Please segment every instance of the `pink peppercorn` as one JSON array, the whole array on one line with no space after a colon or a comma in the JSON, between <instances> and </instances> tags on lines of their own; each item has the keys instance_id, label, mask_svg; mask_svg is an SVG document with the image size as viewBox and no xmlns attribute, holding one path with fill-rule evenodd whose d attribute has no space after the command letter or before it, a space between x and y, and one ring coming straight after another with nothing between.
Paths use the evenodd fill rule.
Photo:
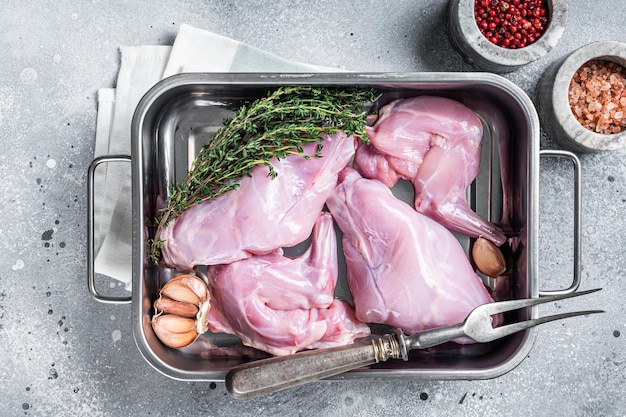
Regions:
<instances>
[{"instance_id":1,"label":"pink peppercorn","mask_svg":"<svg viewBox=\"0 0 626 417\"><path fill-rule=\"evenodd\" d=\"M548 12L544 0L474 0L474 15L480 32L491 42L501 47L513 49L524 47L533 43L540 38L547 26L548 20Z\"/></svg>"}]
</instances>

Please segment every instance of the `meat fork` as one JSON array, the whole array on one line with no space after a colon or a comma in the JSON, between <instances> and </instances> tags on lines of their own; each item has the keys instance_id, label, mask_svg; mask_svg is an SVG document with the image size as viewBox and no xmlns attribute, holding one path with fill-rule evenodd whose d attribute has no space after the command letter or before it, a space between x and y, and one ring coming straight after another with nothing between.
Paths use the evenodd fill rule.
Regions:
<instances>
[{"instance_id":1,"label":"meat fork","mask_svg":"<svg viewBox=\"0 0 626 417\"><path fill-rule=\"evenodd\" d=\"M594 289L585 291L535 298L488 303L475 308L462 323L448 327L425 331L408 337L399 329L394 333L371 340L371 343L361 343L333 348L314 350L281 357L277 357L246 363L235 367L227 373L225 382L227 390L236 398L249 398L296 386L315 380L332 376L361 367L385 361L391 358L408 360L408 351L415 349L423 349L441 344L462 337L469 338L479 343L489 342L544 323L565 318L604 312L600 310L590 310L557 314L504 325L493 328L491 316L501 313L592 293L601 289Z\"/></svg>"}]
</instances>

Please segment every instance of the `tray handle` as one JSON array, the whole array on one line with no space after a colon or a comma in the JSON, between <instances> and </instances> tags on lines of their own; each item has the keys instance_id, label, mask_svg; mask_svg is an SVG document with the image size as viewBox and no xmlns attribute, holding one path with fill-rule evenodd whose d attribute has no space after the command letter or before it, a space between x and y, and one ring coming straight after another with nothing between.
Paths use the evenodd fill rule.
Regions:
<instances>
[{"instance_id":1,"label":"tray handle","mask_svg":"<svg viewBox=\"0 0 626 417\"><path fill-rule=\"evenodd\" d=\"M87 187L88 197L88 208L87 255L87 284L89 292L95 300L103 303L114 304L126 304L131 302L133 296L109 296L99 293L95 286L95 223L94 218L95 202L95 171L98 166L103 163L118 162L131 162L131 157L127 155L108 155L95 158L89 166Z\"/></svg>"},{"instance_id":2,"label":"tray handle","mask_svg":"<svg viewBox=\"0 0 626 417\"><path fill-rule=\"evenodd\" d=\"M574 173L574 237L573 280L569 288L556 290L539 291L539 296L546 296L572 293L578 289L581 281L581 248L582 200L581 193L582 183L581 164L579 158L571 152L562 150L540 150L540 157L552 157L568 159L573 163Z\"/></svg>"}]
</instances>

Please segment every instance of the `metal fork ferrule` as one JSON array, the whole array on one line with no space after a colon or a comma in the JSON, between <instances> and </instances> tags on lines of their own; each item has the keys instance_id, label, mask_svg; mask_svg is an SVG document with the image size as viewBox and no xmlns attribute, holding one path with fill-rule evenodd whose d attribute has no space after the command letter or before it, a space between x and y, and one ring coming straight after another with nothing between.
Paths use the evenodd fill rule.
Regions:
<instances>
[{"instance_id":1,"label":"metal fork ferrule","mask_svg":"<svg viewBox=\"0 0 626 417\"><path fill-rule=\"evenodd\" d=\"M388 336L375 339L372 340L372 344L374 351L374 355L376 363L385 361L390 358L398 359L402 357L402 353L401 348L396 335L392 334Z\"/></svg>"}]
</instances>

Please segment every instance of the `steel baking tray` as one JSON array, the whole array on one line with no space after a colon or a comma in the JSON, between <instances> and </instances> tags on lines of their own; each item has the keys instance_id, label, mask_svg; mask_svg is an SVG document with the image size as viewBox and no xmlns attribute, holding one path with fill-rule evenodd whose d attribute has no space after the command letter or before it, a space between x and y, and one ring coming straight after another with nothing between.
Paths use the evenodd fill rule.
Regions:
<instances>
[{"instance_id":1,"label":"steel baking tray","mask_svg":"<svg viewBox=\"0 0 626 417\"><path fill-rule=\"evenodd\" d=\"M144 357L155 369L172 378L182 380L223 381L227 371L236 365L266 356L262 353L242 346L236 336L206 333L188 347L178 350L167 348L156 337L151 328L152 304L161 286L177 272L168 268L153 265L146 259L147 241L153 232L147 225L167 198L170 187L183 179L193 159L200 148L222 124L242 103L265 95L269 90L285 85L316 85L373 88L381 95L377 104L382 105L396 98L428 94L450 97L462 102L478 114L484 125L480 173L468 190L468 201L480 215L499 225L509 237L506 245L514 267L507 275L494 280L483 277L497 299L536 297L539 293L537 271L537 238L539 146L540 129L537 113L531 101L523 91L502 77L487 73L444 73L360 74L355 73L293 74L215 74L198 73L177 75L161 81L145 95L136 109L132 125L133 248L132 327L137 346ZM535 340L536 330L530 329L499 341L487 344L461 345L451 343L425 351L412 352L409 361L393 361L359 369L333 378L454 379L481 379L497 377L513 369L527 356ZM349 290L345 281L345 267L340 265L340 275L335 296L350 300ZM506 320L515 321L537 317L537 308L516 312ZM394 190L400 198L407 198L407 188L401 185ZM460 243L468 250L471 240L459 236Z\"/></svg>"}]
</instances>

